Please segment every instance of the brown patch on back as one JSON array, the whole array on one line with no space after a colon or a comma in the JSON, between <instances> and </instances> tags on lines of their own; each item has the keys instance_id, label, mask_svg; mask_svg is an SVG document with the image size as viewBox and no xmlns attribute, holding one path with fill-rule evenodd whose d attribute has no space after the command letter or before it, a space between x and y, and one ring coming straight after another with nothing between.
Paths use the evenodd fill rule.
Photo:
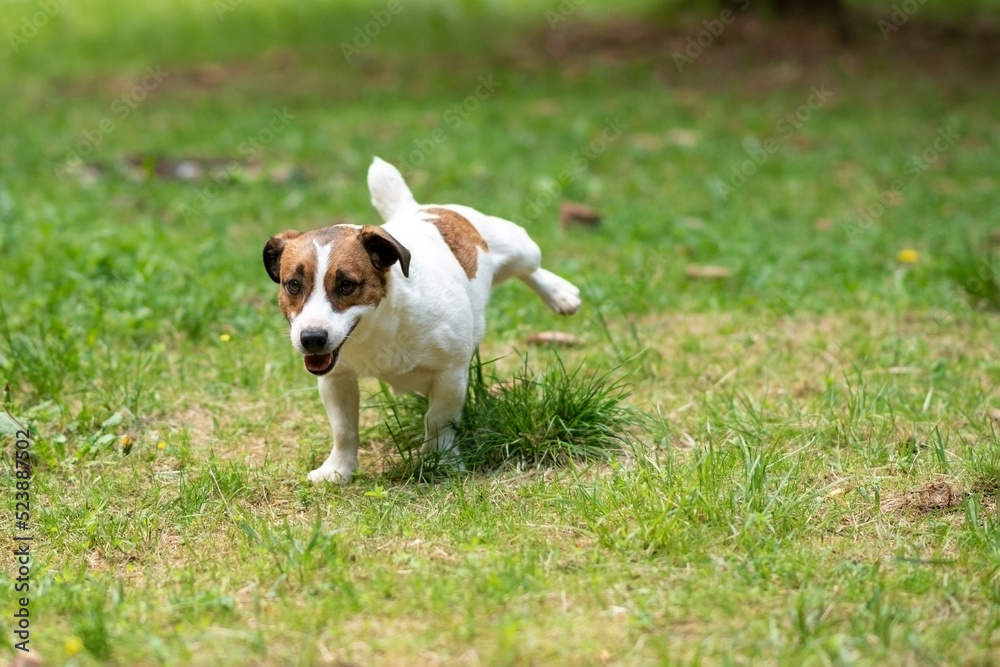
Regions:
<instances>
[{"instance_id":1,"label":"brown patch on back","mask_svg":"<svg viewBox=\"0 0 1000 667\"><path fill-rule=\"evenodd\" d=\"M432 222L438 229L442 237L470 280L476 276L478 269L478 248L488 252L488 245L485 240L471 223L465 217L454 211L442 208L430 208L425 211L438 217Z\"/></svg>"}]
</instances>

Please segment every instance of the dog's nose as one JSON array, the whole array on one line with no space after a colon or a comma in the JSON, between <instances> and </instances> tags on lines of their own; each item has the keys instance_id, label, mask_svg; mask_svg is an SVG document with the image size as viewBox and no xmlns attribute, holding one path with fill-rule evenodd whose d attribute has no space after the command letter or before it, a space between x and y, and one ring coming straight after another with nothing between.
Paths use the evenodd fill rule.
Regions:
<instances>
[{"instance_id":1,"label":"dog's nose","mask_svg":"<svg viewBox=\"0 0 1000 667\"><path fill-rule=\"evenodd\" d=\"M303 331L300 336L300 342L305 352L310 353L319 353L327 346L328 336L324 330L318 329L309 329Z\"/></svg>"}]
</instances>

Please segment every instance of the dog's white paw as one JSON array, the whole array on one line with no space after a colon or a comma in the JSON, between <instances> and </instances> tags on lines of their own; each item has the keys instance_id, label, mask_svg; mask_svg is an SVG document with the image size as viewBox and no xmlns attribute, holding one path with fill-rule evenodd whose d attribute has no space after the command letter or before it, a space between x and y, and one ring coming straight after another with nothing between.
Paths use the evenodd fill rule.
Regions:
<instances>
[{"instance_id":1,"label":"dog's white paw","mask_svg":"<svg viewBox=\"0 0 1000 667\"><path fill-rule=\"evenodd\" d=\"M552 291L548 300L548 304L556 313L564 315L572 315L579 309L581 302L579 289L570 283L565 281L565 284Z\"/></svg>"},{"instance_id":2,"label":"dog's white paw","mask_svg":"<svg viewBox=\"0 0 1000 667\"><path fill-rule=\"evenodd\" d=\"M575 285L554 274L549 274L545 279L544 284L545 290L542 297L548 306L558 314L567 315L574 314L579 308L581 304L580 291Z\"/></svg>"},{"instance_id":3,"label":"dog's white paw","mask_svg":"<svg viewBox=\"0 0 1000 667\"><path fill-rule=\"evenodd\" d=\"M310 472L307 476L310 482L316 483L329 482L339 484L347 484L352 481L354 474L354 469L346 468L339 469L333 466L326 466L324 465Z\"/></svg>"},{"instance_id":4,"label":"dog's white paw","mask_svg":"<svg viewBox=\"0 0 1000 667\"><path fill-rule=\"evenodd\" d=\"M576 286L563 278L544 269L540 268L523 280L531 286L547 305L558 314L570 315L576 312L581 304L580 291Z\"/></svg>"}]
</instances>

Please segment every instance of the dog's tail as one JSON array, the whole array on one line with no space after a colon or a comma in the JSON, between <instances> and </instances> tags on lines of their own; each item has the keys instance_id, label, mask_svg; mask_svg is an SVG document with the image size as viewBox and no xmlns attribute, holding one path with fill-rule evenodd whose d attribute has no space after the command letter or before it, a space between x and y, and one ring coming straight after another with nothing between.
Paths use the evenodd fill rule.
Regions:
<instances>
[{"instance_id":1,"label":"dog's tail","mask_svg":"<svg viewBox=\"0 0 1000 667\"><path fill-rule=\"evenodd\" d=\"M368 182L372 203L385 222L398 214L418 209L418 205L401 174L395 167L379 158L375 157L368 171Z\"/></svg>"}]
</instances>

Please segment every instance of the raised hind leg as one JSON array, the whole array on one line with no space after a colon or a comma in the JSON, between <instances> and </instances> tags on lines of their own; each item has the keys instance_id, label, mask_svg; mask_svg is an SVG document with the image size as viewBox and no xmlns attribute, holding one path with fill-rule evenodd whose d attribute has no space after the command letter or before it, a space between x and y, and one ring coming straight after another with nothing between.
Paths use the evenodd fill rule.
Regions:
<instances>
[{"instance_id":1,"label":"raised hind leg","mask_svg":"<svg viewBox=\"0 0 1000 667\"><path fill-rule=\"evenodd\" d=\"M563 278L543 268L539 268L527 276L517 276L536 292L545 303L556 313L564 315L570 315L576 312L581 304L580 293L577 287Z\"/></svg>"}]
</instances>

